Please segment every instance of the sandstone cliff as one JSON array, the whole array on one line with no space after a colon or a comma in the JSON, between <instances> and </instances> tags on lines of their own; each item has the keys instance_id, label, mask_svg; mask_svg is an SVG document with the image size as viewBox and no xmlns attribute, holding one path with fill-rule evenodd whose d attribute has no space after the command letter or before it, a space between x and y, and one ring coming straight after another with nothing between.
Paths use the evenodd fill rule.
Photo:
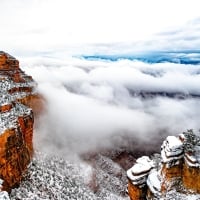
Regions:
<instances>
[{"instance_id":1,"label":"sandstone cliff","mask_svg":"<svg viewBox=\"0 0 200 200\"><path fill-rule=\"evenodd\" d=\"M128 192L131 200L149 199L184 199L185 197L181 197L179 196L189 195L193 194L199 197L200 189L200 138L194 134L192 130L188 130L190 131L185 132L177 137L173 136L168 136L161 146L161 155L153 156L152 155L152 159L146 156L138 159L133 167L127 171L128 183ZM173 193L177 196L176 198L172 197ZM171 195L171 197L167 197Z\"/></svg>"},{"instance_id":2,"label":"sandstone cliff","mask_svg":"<svg viewBox=\"0 0 200 200\"><path fill-rule=\"evenodd\" d=\"M33 133L33 126L34 120L33 111L36 112L41 108L39 101L40 97L35 92L36 83L34 81L31 76L27 76L19 67L19 62L15 58L4 52L0 51L0 178L4 180L3 185L3 189L8 190L15 186L19 184L23 174L31 160L33 153L33 145L32 141Z\"/></svg>"}]
</instances>

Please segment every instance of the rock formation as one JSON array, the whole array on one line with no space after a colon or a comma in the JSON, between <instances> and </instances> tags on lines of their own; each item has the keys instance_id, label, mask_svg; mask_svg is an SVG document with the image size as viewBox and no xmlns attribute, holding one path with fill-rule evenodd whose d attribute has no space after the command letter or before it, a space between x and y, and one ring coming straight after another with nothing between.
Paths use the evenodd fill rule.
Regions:
<instances>
[{"instance_id":1,"label":"rock formation","mask_svg":"<svg viewBox=\"0 0 200 200\"><path fill-rule=\"evenodd\" d=\"M127 171L128 181L128 191L131 198L131 200L142 199L144 199L146 195L145 195L147 191L146 182L148 175L153 166L153 164L149 157L148 156L144 156L136 160L136 164L130 169Z\"/></svg>"},{"instance_id":2,"label":"rock formation","mask_svg":"<svg viewBox=\"0 0 200 200\"><path fill-rule=\"evenodd\" d=\"M33 125L34 121L33 112L37 112L41 107L39 102L40 96L34 91L36 84L31 76L27 76L19 67L19 62L15 58L4 52L0 51L0 178L4 180L3 185L3 190L9 190L13 187L19 184L23 174L31 160L33 153L33 145L32 141L33 133Z\"/></svg>"},{"instance_id":3,"label":"rock formation","mask_svg":"<svg viewBox=\"0 0 200 200\"><path fill-rule=\"evenodd\" d=\"M187 131L177 137L175 136L168 136L161 146L161 156L153 156L152 159L146 156L138 159L133 167L127 171L128 183L128 192L131 200L154 199L159 199L163 198L167 199L166 197L170 191L177 191L180 193L188 194L191 193L196 194L200 193L200 138L194 134L192 130Z\"/></svg>"}]
</instances>

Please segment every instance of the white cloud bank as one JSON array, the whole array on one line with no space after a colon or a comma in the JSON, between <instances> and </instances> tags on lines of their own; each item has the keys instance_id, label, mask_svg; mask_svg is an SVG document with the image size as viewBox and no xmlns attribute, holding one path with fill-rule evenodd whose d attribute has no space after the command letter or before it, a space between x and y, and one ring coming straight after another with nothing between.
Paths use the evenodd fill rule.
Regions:
<instances>
[{"instance_id":1,"label":"white cloud bank","mask_svg":"<svg viewBox=\"0 0 200 200\"><path fill-rule=\"evenodd\" d=\"M138 137L149 139L149 135L153 137L160 131L166 129L170 132L175 134L188 128L199 128L199 99L176 100L160 97L153 99L145 100L138 97L133 97L131 91L143 90L148 91L185 92L199 95L199 66L188 66L176 64L145 64L141 62L122 61L116 62L106 62L96 61L92 62L76 59L67 59L65 55L90 54L120 54L132 53L136 51L146 51L199 49L200 43L199 37L200 33L199 22L199 0L170 0L166 1L156 0L100 0L28 0L14 0L10 1L0 0L0 41L1 49L15 56L21 56L20 62L25 56L34 56L34 62L30 59L23 68L39 82L39 91L46 97L49 106L43 129L44 142L55 148L77 149L86 149L87 143L101 143L103 137L121 132L128 132L134 134ZM35 56L62 57L68 62L39 59Z\"/></svg>"},{"instance_id":2,"label":"white cloud bank","mask_svg":"<svg viewBox=\"0 0 200 200\"><path fill-rule=\"evenodd\" d=\"M146 140L151 143L151 139L157 137L161 134L177 134L187 129L193 128L197 131L200 127L200 100L192 98L184 99L172 99L165 97L159 97L147 99L143 99L139 97L134 97L131 91L145 91L182 92L186 94L195 94L199 95L200 75L200 66L185 65L168 63L152 64L148 64L140 62L124 60L116 62L94 61L89 61L77 59L67 59L66 62L49 59L38 60L34 58L22 61L23 68L27 73L32 75L39 84L38 88L47 100L47 112L39 131L35 137L41 147L46 147L67 154L68 150L77 152L94 148L98 146L110 145L110 137L114 137L124 133L132 135L138 139L138 142ZM151 72L158 75L157 76L146 73Z\"/></svg>"}]
</instances>

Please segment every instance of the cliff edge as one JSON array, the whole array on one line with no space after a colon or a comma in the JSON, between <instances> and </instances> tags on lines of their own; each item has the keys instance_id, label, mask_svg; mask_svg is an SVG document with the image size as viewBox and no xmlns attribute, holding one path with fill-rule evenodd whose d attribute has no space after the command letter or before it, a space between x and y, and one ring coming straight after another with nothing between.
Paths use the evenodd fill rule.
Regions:
<instances>
[{"instance_id":1,"label":"cliff edge","mask_svg":"<svg viewBox=\"0 0 200 200\"><path fill-rule=\"evenodd\" d=\"M19 61L10 55L4 52L0 51L0 177L3 181L3 190L9 190L14 187L18 185L22 178L23 174L31 160L33 153L33 142L32 144L33 131L34 117L33 112L37 113L41 108L40 96L35 92L36 84L31 76L26 75L19 67Z\"/></svg>"},{"instance_id":2,"label":"cliff edge","mask_svg":"<svg viewBox=\"0 0 200 200\"><path fill-rule=\"evenodd\" d=\"M155 154L151 159L145 155L137 160L134 166L127 171L128 183L128 193L131 200L140 200L175 199L185 199L189 196L193 196L193 199L200 199L200 137L194 134L192 130L187 130L189 131L183 133L178 136L168 136L161 146L161 155Z\"/></svg>"}]
</instances>

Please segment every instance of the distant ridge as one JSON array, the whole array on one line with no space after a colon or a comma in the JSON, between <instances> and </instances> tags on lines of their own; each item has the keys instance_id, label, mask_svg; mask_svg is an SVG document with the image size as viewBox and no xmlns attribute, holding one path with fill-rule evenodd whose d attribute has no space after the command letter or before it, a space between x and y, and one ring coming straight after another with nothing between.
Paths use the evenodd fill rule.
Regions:
<instances>
[{"instance_id":1,"label":"distant ridge","mask_svg":"<svg viewBox=\"0 0 200 200\"><path fill-rule=\"evenodd\" d=\"M153 52L129 54L121 54L111 55L113 54L107 55L100 54L98 55L84 55L81 57L87 60L97 60L114 61L125 60L129 60L134 61L132 60L137 60L148 63L166 63L164 62L175 63L184 64L199 65L200 63L200 50L193 51L187 50L185 51L169 51Z\"/></svg>"}]
</instances>

